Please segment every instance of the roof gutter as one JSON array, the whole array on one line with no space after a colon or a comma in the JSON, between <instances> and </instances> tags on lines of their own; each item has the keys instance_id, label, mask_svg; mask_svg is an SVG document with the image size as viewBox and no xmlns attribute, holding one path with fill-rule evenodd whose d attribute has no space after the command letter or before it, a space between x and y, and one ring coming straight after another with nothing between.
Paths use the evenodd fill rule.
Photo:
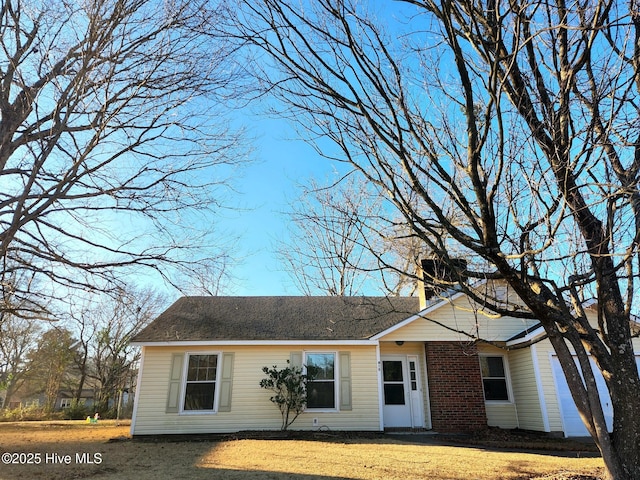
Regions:
<instances>
[{"instance_id":1,"label":"roof gutter","mask_svg":"<svg viewBox=\"0 0 640 480\"><path fill-rule=\"evenodd\" d=\"M510 340L506 342L506 346L510 347L518 345L522 346L528 343L534 343L538 340L547 335L543 327L541 324L539 327L531 331L531 332L524 336L516 339Z\"/></svg>"},{"instance_id":2,"label":"roof gutter","mask_svg":"<svg viewBox=\"0 0 640 480\"><path fill-rule=\"evenodd\" d=\"M200 346L280 346L305 345L332 346L330 345L371 346L380 344L377 340L370 339L358 340L315 340L297 339L295 340L222 340L174 341L149 341L131 342L131 345L149 347L167 347Z\"/></svg>"}]
</instances>

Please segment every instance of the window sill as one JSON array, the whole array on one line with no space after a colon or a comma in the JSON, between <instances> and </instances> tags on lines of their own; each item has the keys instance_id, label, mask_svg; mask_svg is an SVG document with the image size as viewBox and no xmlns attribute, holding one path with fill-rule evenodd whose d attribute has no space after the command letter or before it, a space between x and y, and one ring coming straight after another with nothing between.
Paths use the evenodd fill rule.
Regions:
<instances>
[{"instance_id":1,"label":"window sill","mask_svg":"<svg viewBox=\"0 0 640 480\"><path fill-rule=\"evenodd\" d=\"M485 404L490 405L501 405L505 406L509 405L513 405L516 403L511 400L485 400Z\"/></svg>"},{"instance_id":2,"label":"window sill","mask_svg":"<svg viewBox=\"0 0 640 480\"><path fill-rule=\"evenodd\" d=\"M193 415L208 415L217 414L217 411L211 410L199 410L201 411L195 410L190 410L188 411L182 411L181 410L180 415L184 415L188 416Z\"/></svg>"}]
</instances>

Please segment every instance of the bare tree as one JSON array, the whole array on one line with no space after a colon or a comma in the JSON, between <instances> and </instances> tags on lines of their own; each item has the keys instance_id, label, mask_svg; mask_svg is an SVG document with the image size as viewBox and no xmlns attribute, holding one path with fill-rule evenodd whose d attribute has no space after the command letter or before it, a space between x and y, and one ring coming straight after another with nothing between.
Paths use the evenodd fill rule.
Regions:
<instances>
[{"instance_id":1,"label":"bare tree","mask_svg":"<svg viewBox=\"0 0 640 480\"><path fill-rule=\"evenodd\" d=\"M90 373L91 365L91 344L93 339L97 336L98 324L95 317L94 310L101 311L103 306L100 302L91 303L89 299L75 300L66 318L69 328L74 331L78 341L73 361L77 375L77 379L74 383L74 401L79 404Z\"/></svg>"},{"instance_id":2,"label":"bare tree","mask_svg":"<svg viewBox=\"0 0 640 480\"><path fill-rule=\"evenodd\" d=\"M230 13L230 30L260 61L258 76L283 103L283 113L308 130L310 139L331 139L348 162L383 193L421 243L456 271L468 294L487 309L516 318L539 319L555 349L580 414L601 451L609 479L640 479L640 382L632 345L631 314L637 312L635 288L638 271L640 223L638 104L640 100L640 18L635 1L560 2L410 1L377 7L383 20L377 20L360 1L322 0L295 5L281 0L250 0ZM506 280L527 306L504 305L469 288L478 277ZM613 434L608 433L589 358L593 358L606 380L614 412ZM597 299L599 327L592 328L581 305L589 295ZM454 257L470 255L466 270Z\"/></svg>"},{"instance_id":3,"label":"bare tree","mask_svg":"<svg viewBox=\"0 0 640 480\"><path fill-rule=\"evenodd\" d=\"M0 313L0 390L4 390L4 397L0 402L0 408L8 408L14 393L22 387L28 375L29 369L28 354L37 344L37 338L41 330L40 323L20 318L4 313Z\"/></svg>"},{"instance_id":4,"label":"bare tree","mask_svg":"<svg viewBox=\"0 0 640 480\"><path fill-rule=\"evenodd\" d=\"M301 194L290 203L290 211L285 213L288 220L290 241L277 242L276 248L279 259L299 289L306 295L323 294L335 296L351 296L360 293L368 278L368 271L372 270L372 259L364 247L361 227L363 220L376 206L376 200L371 198L363 184L357 184L352 177L342 181L340 189L320 185L313 179L309 181L307 186L301 186Z\"/></svg>"},{"instance_id":5,"label":"bare tree","mask_svg":"<svg viewBox=\"0 0 640 480\"><path fill-rule=\"evenodd\" d=\"M300 185L301 194L290 203L290 210L285 213L289 227L289 241L278 241L276 248L279 259L299 289L306 295L319 294L353 296L374 288L386 295L396 296L404 294L412 294L417 283L414 275L407 276L405 272L409 271L414 274L424 249L421 243L404 228L404 222L381 222L381 210L384 202L379 193L372 190L362 178L352 174L339 178L336 182L322 186L314 179L309 180L307 185Z\"/></svg>"},{"instance_id":6,"label":"bare tree","mask_svg":"<svg viewBox=\"0 0 640 480\"><path fill-rule=\"evenodd\" d=\"M74 350L74 369L77 373L74 384L76 400L80 401L81 394L86 382L91 382L97 390L96 409L104 415L119 398L119 392L132 386L128 384L132 371L136 369L140 353L139 349L129 344L131 337L137 333L159 314L166 305L166 300L164 296L150 289L138 289L130 287L121 291L119 296L92 296L83 308L74 309L69 314L68 325L75 333L77 344Z\"/></svg>"},{"instance_id":7,"label":"bare tree","mask_svg":"<svg viewBox=\"0 0 640 480\"><path fill-rule=\"evenodd\" d=\"M47 308L47 297L63 298L68 288L105 289L118 284L128 271L149 266L170 281L175 275L171 267L195 268L200 265L217 264L224 252L214 251L206 224L195 214L220 207L221 189L241 159L237 134L231 133L217 104L230 92L236 72L226 63L229 53L223 43L201 34L215 20L216 12L208 0L149 1L145 0L89 0L84 2L9 0L0 4L0 231L1 287L15 302L1 304L1 309L38 318ZM31 275L30 282L13 283L17 271ZM43 298L28 307L21 300L36 293Z\"/></svg>"}]
</instances>

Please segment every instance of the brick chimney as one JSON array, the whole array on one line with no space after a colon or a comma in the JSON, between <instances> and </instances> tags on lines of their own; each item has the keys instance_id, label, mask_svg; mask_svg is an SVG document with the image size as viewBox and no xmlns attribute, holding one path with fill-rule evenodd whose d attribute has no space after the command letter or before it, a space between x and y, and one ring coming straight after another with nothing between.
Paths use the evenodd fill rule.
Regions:
<instances>
[{"instance_id":1,"label":"brick chimney","mask_svg":"<svg viewBox=\"0 0 640 480\"><path fill-rule=\"evenodd\" d=\"M487 421L481 372L475 345L458 342L436 342L425 342L425 349L432 421L432 430L442 433L469 433L487 428Z\"/></svg>"},{"instance_id":2,"label":"brick chimney","mask_svg":"<svg viewBox=\"0 0 640 480\"><path fill-rule=\"evenodd\" d=\"M458 286L460 281L466 280L467 261L463 259L448 259L446 262L438 258L421 259L421 266L419 274L422 279L422 284L419 288L420 310L424 309L430 299L450 290L454 289Z\"/></svg>"}]
</instances>

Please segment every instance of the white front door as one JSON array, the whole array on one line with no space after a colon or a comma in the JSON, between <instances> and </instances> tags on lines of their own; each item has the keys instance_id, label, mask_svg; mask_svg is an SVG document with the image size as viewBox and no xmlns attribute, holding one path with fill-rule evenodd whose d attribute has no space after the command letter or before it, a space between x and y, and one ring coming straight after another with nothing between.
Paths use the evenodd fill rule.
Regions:
<instances>
[{"instance_id":1,"label":"white front door","mask_svg":"<svg viewBox=\"0 0 640 480\"><path fill-rule=\"evenodd\" d=\"M404 427L409 428L413 427L411 393L411 377L406 356L383 356L382 359L383 409L384 423L385 428L393 427L398 428ZM415 362L413 367L417 368L417 362Z\"/></svg>"}]
</instances>

